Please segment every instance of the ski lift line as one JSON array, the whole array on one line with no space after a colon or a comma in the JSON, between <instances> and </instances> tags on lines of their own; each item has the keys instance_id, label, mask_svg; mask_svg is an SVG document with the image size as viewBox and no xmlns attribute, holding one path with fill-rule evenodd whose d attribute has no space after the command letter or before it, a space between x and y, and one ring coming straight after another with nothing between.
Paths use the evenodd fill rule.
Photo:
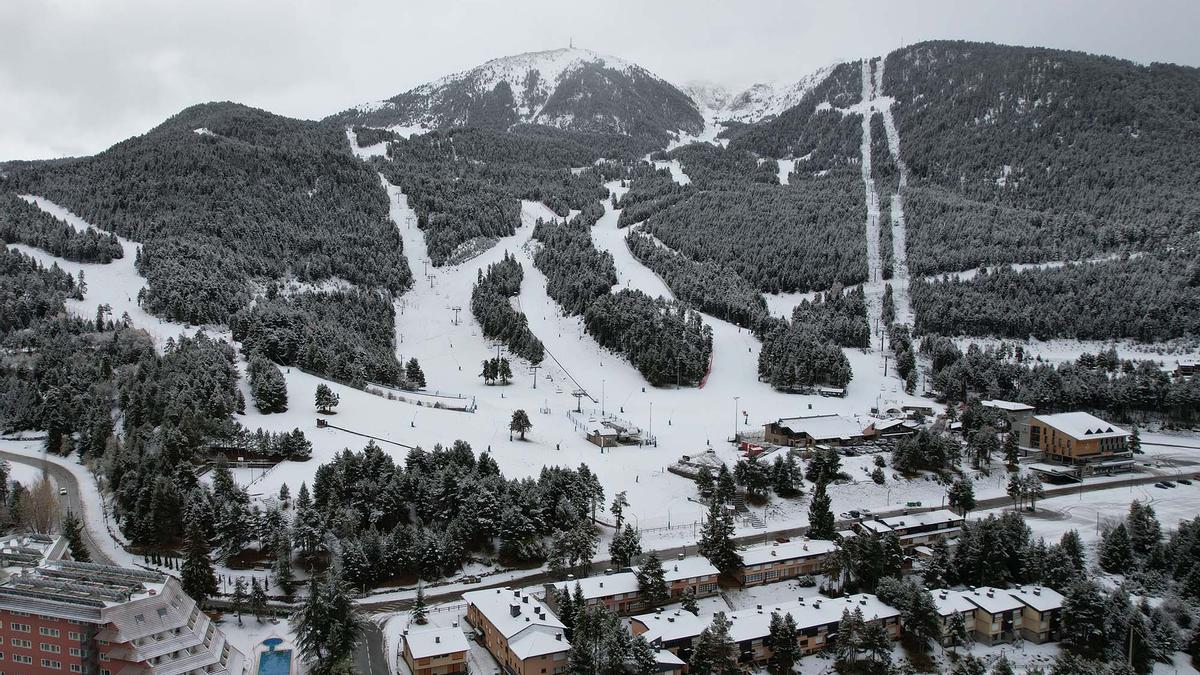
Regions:
<instances>
[{"instance_id":1,"label":"ski lift line","mask_svg":"<svg viewBox=\"0 0 1200 675\"><path fill-rule=\"evenodd\" d=\"M583 391L585 395L595 403L600 402L592 396L581 383L579 383L553 354L550 350L545 348L543 344L543 352L550 357L564 374L576 385L577 389Z\"/></svg>"},{"instance_id":2,"label":"ski lift line","mask_svg":"<svg viewBox=\"0 0 1200 675\"><path fill-rule=\"evenodd\" d=\"M354 435L394 445L411 450L415 450L417 447L405 444L395 441L351 430L331 424L326 423L324 427L337 430Z\"/></svg>"}]
</instances>

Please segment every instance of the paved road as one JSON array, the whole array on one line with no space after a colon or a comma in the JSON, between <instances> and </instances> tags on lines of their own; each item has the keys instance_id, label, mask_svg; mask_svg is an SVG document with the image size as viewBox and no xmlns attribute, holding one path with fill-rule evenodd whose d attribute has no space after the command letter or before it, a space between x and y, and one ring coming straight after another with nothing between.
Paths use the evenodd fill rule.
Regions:
<instances>
[{"instance_id":1,"label":"paved road","mask_svg":"<svg viewBox=\"0 0 1200 675\"><path fill-rule=\"evenodd\" d=\"M1045 497L1060 496L1156 483L1164 479L1164 475L1139 475L1119 480L1058 487L1048 487L1045 491ZM486 578L478 586L472 586L471 590L510 586L530 586L560 580L541 570L531 570L529 574L500 581L489 582ZM766 531L734 538L736 543L746 545L758 543L778 537L790 537L801 536L807 533L807 525L791 528ZM403 611L411 607L412 601L407 599L372 601L365 597L359 604L363 610L372 613L383 613ZM463 591L457 590L440 593L434 588L426 586L426 602L440 602L459 599ZM975 511L995 509L1011 505L1012 501L1006 496L978 500ZM877 518L936 510L945 507L939 506L909 508L901 508L874 513ZM696 545L692 544L656 551L663 560L682 554L696 554ZM593 564L589 573L602 573L608 566L607 561ZM839 520L836 524L839 529L848 529L854 520Z\"/></svg>"},{"instance_id":2,"label":"paved road","mask_svg":"<svg viewBox=\"0 0 1200 675\"><path fill-rule=\"evenodd\" d=\"M369 621L364 631L363 639L355 649L353 665L355 673L361 675L391 675L385 653L384 638L380 626L373 621Z\"/></svg>"},{"instance_id":3,"label":"paved road","mask_svg":"<svg viewBox=\"0 0 1200 675\"><path fill-rule=\"evenodd\" d=\"M0 451L0 459L6 460L12 463L19 463L41 469L48 474L59 488L66 488L67 494L60 499L65 502L64 506L82 514L82 501L79 486L75 476L67 469L53 462L12 453ZM82 532L83 539L89 550L92 561L101 564L114 564L113 560L97 545L96 541L85 520ZM88 505L93 508L102 508L102 504Z\"/></svg>"}]
</instances>

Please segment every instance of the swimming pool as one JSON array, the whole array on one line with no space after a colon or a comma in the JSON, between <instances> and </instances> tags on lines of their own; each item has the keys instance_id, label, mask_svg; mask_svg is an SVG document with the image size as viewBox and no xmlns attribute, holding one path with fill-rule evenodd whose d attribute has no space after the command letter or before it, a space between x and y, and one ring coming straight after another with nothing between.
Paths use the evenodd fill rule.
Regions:
<instances>
[{"instance_id":1,"label":"swimming pool","mask_svg":"<svg viewBox=\"0 0 1200 675\"><path fill-rule=\"evenodd\" d=\"M258 671L259 675L290 675L291 650L281 650L279 651L269 651L261 653L259 660L259 667Z\"/></svg>"}]
</instances>

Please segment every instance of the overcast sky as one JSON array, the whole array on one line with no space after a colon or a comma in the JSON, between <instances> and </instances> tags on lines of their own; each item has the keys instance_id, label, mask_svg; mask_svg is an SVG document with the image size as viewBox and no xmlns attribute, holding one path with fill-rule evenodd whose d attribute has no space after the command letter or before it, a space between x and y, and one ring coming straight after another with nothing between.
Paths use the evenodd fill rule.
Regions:
<instances>
[{"instance_id":1,"label":"overcast sky","mask_svg":"<svg viewBox=\"0 0 1200 675\"><path fill-rule=\"evenodd\" d=\"M601 0L384 1L350 0L0 0L0 160L93 154L119 140L143 132L189 104L214 100L233 100L295 117L320 118L360 102L387 98L433 78L500 56L574 44L632 60L676 84L700 78L734 86L760 81L795 80L811 70L837 60L884 53L901 45L932 38L955 38L1084 50L1148 62L1159 60L1200 67L1200 0L987 0L826 1L790 0Z\"/></svg>"}]
</instances>

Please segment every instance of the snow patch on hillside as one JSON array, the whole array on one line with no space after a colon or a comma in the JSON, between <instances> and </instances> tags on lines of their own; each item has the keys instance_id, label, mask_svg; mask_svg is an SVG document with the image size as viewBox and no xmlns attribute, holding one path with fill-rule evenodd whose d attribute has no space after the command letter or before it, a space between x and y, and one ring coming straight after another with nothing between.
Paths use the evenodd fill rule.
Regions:
<instances>
[{"instance_id":1,"label":"snow patch on hillside","mask_svg":"<svg viewBox=\"0 0 1200 675\"><path fill-rule=\"evenodd\" d=\"M374 157L379 157L386 156L388 144L385 140L369 146L363 146L359 145L356 134L351 127L346 127L346 135L348 140L353 154L357 157L365 160Z\"/></svg>"}]
</instances>

